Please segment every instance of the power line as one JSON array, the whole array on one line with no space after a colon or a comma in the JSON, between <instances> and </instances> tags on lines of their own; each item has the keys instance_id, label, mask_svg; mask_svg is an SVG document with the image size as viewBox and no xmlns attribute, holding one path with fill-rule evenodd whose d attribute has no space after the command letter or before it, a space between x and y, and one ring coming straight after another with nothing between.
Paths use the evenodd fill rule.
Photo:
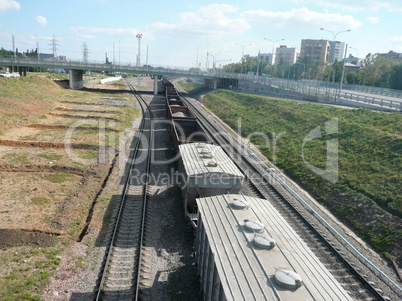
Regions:
<instances>
[{"instance_id":1,"label":"power line","mask_svg":"<svg viewBox=\"0 0 402 301\"><path fill-rule=\"evenodd\" d=\"M139 33L139 34L136 35L136 36L138 39L138 49L137 60L136 65L138 68L141 64L140 59L140 42L143 35Z\"/></svg>"},{"instance_id":2,"label":"power line","mask_svg":"<svg viewBox=\"0 0 402 301\"><path fill-rule=\"evenodd\" d=\"M50 46L51 45L54 58L58 57L57 56L57 50L59 45L58 41L55 37L55 34L53 34L53 38L52 38L51 42Z\"/></svg>"},{"instance_id":3,"label":"power line","mask_svg":"<svg viewBox=\"0 0 402 301\"><path fill-rule=\"evenodd\" d=\"M88 62L89 52L88 47L86 43L87 42L83 42L82 49L83 56L83 60L84 62Z\"/></svg>"}]
</instances>

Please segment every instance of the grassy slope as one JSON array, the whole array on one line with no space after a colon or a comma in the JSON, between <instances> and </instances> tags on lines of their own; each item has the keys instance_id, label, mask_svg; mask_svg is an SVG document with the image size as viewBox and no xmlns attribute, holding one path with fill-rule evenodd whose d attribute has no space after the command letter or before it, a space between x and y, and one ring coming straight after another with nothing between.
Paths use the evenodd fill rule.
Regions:
<instances>
[{"instance_id":1,"label":"grassy slope","mask_svg":"<svg viewBox=\"0 0 402 301\"><path fill-rule=\"evenodd\" d=\"M402 162L402 117L399 113L391 114L380 113L362 109L356 110L348 110L309 103L270 99L265 97L254 96L222 90L207 95L203 98L206 105L232 127L237 128L239 118L241 118L241 131L243 136L249 136L254 144L267 146L260 149L270 160L275 159L276 163L290 176L307 190L319 201L329 208L342 220L349 224L378 250L385 253L389 252L400 258L401 254L402 228L401 224L402 210L401 170ZM334 184L317 175L309 169L303 161L303 140L307 134L318 126L321 126L321 139L314 139L304 145L304 159L318 168L326 168L326 140L337 139L339 144L339 180ZM325 122L335 118L339 121L337 133L325 135ZM262 132L267 135L269 143L261 135L250 136L253 132ZM280 137L276 142L275 158L273 158L273 137Z\"/></svg>"},{"instance_id":2,"label":"grassy slope","mask_svg":"<svg viewBox=\"0 0 402 301\"><path fill-rule=\"evenodd\" d=\"M15 127L26 126L30 122L34 122L41 118L51 109L53 105L59 99L63 92L58 85L47 79L39 77L30 77L10 78L0 78L0 135L7 130Z\"/></svg>"}]
</instances>

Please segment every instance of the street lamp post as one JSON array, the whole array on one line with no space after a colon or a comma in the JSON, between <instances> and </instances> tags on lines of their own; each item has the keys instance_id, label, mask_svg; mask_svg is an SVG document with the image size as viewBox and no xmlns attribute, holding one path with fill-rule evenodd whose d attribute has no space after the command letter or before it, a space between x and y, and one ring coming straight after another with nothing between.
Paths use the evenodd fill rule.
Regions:
<instances>
[{"instance_id":1,"label":"street lamp post","mask_svg":"<svg viewBox=\"0 0 402 301\"><path fill-rule=\"evenodd\" d=\"M272 42L272 46L271 59L271 64L272 66L274 62L273 60L274 50L274 46L276 42L282 41L285 39L273 40L266 38L264 38L264 39Z\"/></svg>"},{"instance_id":2,"label":"street lamp post","mask_svg":"<svg viewBox=\"0 0 402 301\"><path fill-rule=\"evenodd\" d=\"M208 61L208 56L212 56L213 58L213 69L217 68L216 67L216 58L218 54L223 53L221 52L215 53L213 54L209 52L207 52L207 59ZM208 65L209 67L209 64Z\"/></svg>"},{"instance_id":3,"label":"street lamp post","mask_svg":"<svg viewBox=\"0 0 402 301\"><path fill-rule=\"evenodd\" d=\"M303 70L302 79L304 79L305 73L306 64L305 63L297 62L296 65L299 64L303 65Z\"/></svg>"},{"instance_id":4,"label":"street lamp post","mask_svg":"<svg viewBox=\"0 0 402 301\"><path fill-rule=\"evenodd\" d=\"M242 48L242 60L241 69L241 73L243 72L244 56L244 48L247 46L253 45L251 44L240 44L236 43L235 45L243 47Z\"/></svg>"},{"instance_id":5,"label":"street lamp post","mask_svg":"<svg viewBox=\"0 0 402 301\"><path fill-rule=\"evenodd\" d=\"M207 62L209 62L209 56L212 56L213 59L212 64L214 70L215 68L215 55L211 54L212 53L207 52ZM209 63L207 63L207 67L209 70Z\"/></svg>"},{"instance_id":6,"label":"street lamp post","mask_svg":"<svg viewBox=\"0 0 402 301\"><path fill-rule=\"evenodd\" d=\"M345 70L345 64L346 60L347 50L348 45L346 45L346 48L343 62L343 66L342 71L340 84L339 89L338 95L339 96L335 97L335 102L336 104L339 97L340 99L340 95L343 85L344 76Z\"/></svg>"},{"instance_id":7,"label":"street lamp post","mask_svg":"<svg viewBox=\"0 0 402 301\"><path fill-rule=\"evenodd\" d=\"M333 59L334 57L334 61L333 64L335 61L335 46L336 38L338 34L346 32L350 32L352 30L350 29L346 30L335 33L331 31L327 30L323 28L320 28L320 30L328 32L332 34L333 36L333 42L331 46L331 51ZM335 81L335 71L334 69L333 78L333 84Z\"/></svg>"},{"instance_id":8,"label":"street lamp post","mask_svg":"<svg viewBox=\"0 0 402 301\"><path fill-rule=\"evenodd\" d=\"M340 96L340 95L342 88L344 76L345 66L346 57L347 49L348 45L346 44L342 72L340 84L338 93L335 93L335 102L336 104L337 100ZM335 33L331 31L327 30L323 28L320 28L320 30L326 31L332 34L333 36L333 45L332 43L331 48L334 58L335 56L335 46L336 38L338 34L351 31L351 29L346 30ZM333 83L335 79L335 71L333 77Z\"/></svg>"},{"instance_id":9,"label":"street lamp post","mask_svg":"<svg viewBox=\"0 0 402 301\"><path fill-rule=\"evenodd\" d=\"M352 31L351 30L351 29L346 30L335 33L331 31L327 30L323 28L320 28L320 30L326 31L331 33L333 36L333 41L337 40L336 39L336 36L341 33L348 32Z\"/></svg>"},{"instance_id":10,"label":"street lamp post","mask_svg":"<svg viewBox=\"0 0 402 301\"><path fill-rule=\"evenodd\" d=\"M38 62L40 59L39 44L38 39L36 33L35 35L36 43L37 58Z\"/></svg>"},{"instance_id":11,"label":"street lamp post","mask_svg":"<svg viewBox=\"0 0 402 301\"><path fill-rule=\"evenodd\" d=\"M320 30L328 32L332 34L333 36L333 42L331 46L331 52L334 58L335 58L335 46L336 38L338 35L338 34L346 32L350 32L352 30L350 29L346 30L335 33L331 31L327 30L323 28L320 28Z\"/></svg>"}]
</instances>

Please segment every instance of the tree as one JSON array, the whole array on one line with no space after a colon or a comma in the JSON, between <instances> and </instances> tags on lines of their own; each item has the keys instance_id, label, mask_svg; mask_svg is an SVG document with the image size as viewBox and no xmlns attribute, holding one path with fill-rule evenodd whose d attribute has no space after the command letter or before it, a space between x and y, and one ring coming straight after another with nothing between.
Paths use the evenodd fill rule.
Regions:
<instances>
[{"instance_id":1,"label":"tree","mask_svg":"<svg viewBox=\"0 0 402 301\"><path fill-rule=\"evenodd\" d=\"M391 72L390 73L389 80L390 88L395 89L402 90L402 64L400 64L395 66L394 66Z\"/></svg>"},{"instance_id":2,"label":"tree","mask_svg":"<svg viewBox=\"0 0 402 301\"><path fill-rule=\"evenodd\" d=\"M252 72L256 74L258 69L259 75L264 74L274 77L279 78L298 80L303 79L309 79L327 82L335 82L339 83L341 78L344 61L337 61L330 65L320 65L316 62L305 57L292 65L288 65L283 62L279 62L279 64L271 65L267 61L258 60L258 57L252 57L249 55L243 55L241 62L228 64L222 67L223 71L237 73L245 73ZM362 68L358 71L347 71L345 74L344 83L360 85L376 86L385 88L402 89L402 64L393 62L377 54L368 54L362 63Z\"/></svg>"}]
</instances>

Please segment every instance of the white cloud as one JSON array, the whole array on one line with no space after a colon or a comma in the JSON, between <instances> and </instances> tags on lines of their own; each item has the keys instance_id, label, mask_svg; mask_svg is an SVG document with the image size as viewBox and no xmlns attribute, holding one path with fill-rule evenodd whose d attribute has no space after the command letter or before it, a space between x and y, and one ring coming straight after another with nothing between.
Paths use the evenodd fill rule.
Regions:
<instances>
[{"instance_id":1,"label":"white cloud","mask_svg":"<svg viewBox=\"0 0 402 301\"><path fill-rule=\"evenodd\" d=\"M247 31L250 27L249 23L245 20L236 16L238 8L234 6L225 4L213 4L198 8L196 11L179 13L178 18L176 23L165 23L159 22L150 24L146 30L140 30L133 28L94 27L71 27L70 30L78 37L89 39L94 39L99 35L119 36L127 35L134 36L141 32L147 39L164 38L194 39L207 38L210 40L223 38L225 35L239 33ZM233 13L236 17L232 17Z\"/></svg>"},{"instance_id":2,"label":"white cloud","mask_svg":"<svg viewBox=\"0 0 402 301\"><path fill-rule=\"evenodd\" d=\"M260 10L247 11L242 14L242 16L251 22L256 22L264 24L266 26L295 29L315 29L323 27L329 30L335 30L339 28L344 28L353 29L361 26L361 23L355 19L350 15L342 15L338 13L321 13L312 11L307 8L299 8L287 11L279 12Z\"/></svg>"},{"instance_id":3,"label":"white cloud","mask_svg":"<svg viewBox=\"0 0 402 301\"><path fill-rule=\"evenodd\" d=\"M13 0L0 0L0 15L8 10L18 10L22 7L21 6L17 1Z\"/></svg>"},{"instance_id":4,"label":"white cloud","mask_svg":"<svg viewBox=\"0 0 402 301\"><path fill-rule=\"evenodd\" d=\"M80 37L84 37L86 38L93 39L97 37L97 35L107 35L111 36L118 35L135 35L140 32L136 29L132 28L123 28L101 27L88 27L81 26L77 27L70 27L70 30L76 35Z\"/></svg>"},{"instance_id":5,"label":"white cloud","mask_svg":"<svg viewBox=\"0 0 402 301\"><path fill-rule=\"evenodd\" d=\"M334 1L332 0L292 0L293 2L298 3L312 3L328 8L337 8L347 10L377 10L381 8L385 8L389 10L402 10L402 1L398 0L338 0Z\"/></svg>"},{"instance_id":6,"label":"white cloud","mask_svg":"<svg viewBox=\"0 0 402 301\"><path fill-rule=\"evenodd\" d=\"M37 16L35 19L38 24L43 26L47 24L47 18L42 16Z\"/></svg>"},{"instance_id":7,"label":"white cloud","mask_svg":"<svg viewBox=\"0 0 402 301\"><path fill-rule=\"evenodd\" d=\"M159 23L153 23L150 27L154 34L160 36L167 36L179 38L191 38L195 39L199 38L218 39L223 38L225 35L246 32L251 26L247 21L238 17L231 17L230 14L236 14L238 10L237 7L227 4L213 4L201 7L197 11L180 13L178 16L179 20L177 24Z\"/></svg>"},{"instance_id":8,"label":"white cloud","mask_svg":"<svg viewBox=\"0 0 402 301\"><path fill-rule=\"evenodd\" d=\"M402 42L402 36L394 36L393 38L392 36L390 40L393 41L398 42Z\"/></svg>"},{"instance_id":9,"label":"white cloud","mask_svg":"<svg viewBox=\"0 0 402 301\"><path fill-rule=\"evenodd\" d=\"M379 22L379 18L377 17L368 17L365 19L371 23L376 24Z\"/></svg>"}]
</instances>

